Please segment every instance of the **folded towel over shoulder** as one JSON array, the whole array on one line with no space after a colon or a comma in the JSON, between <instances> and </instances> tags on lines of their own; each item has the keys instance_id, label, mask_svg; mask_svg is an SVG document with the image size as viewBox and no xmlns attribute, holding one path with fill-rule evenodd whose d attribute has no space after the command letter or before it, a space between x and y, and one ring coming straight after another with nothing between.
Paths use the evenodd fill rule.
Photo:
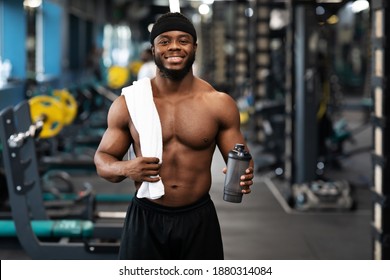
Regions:
<instances>
[{"instance_id":1,"label":"folded towel over shoulder","mask_svg":"<svg viewBox=\"0 0 390 280\"><path fill-rule=\"evenodd\" d=\"M162 133L160 119L155 105L153 99L152 87L149 78L144 78L134 82L133 85L122 89L122 95L124 95L131 118L134 125L139 134L140 140L140 145L142 156L147 157L156 157L162 160ZM153 199L157 199L164 195L164 187L161 180L155 183L143 182L137 193L137 197L142 198L144 197Z\"/></svg>"}]
</instances>

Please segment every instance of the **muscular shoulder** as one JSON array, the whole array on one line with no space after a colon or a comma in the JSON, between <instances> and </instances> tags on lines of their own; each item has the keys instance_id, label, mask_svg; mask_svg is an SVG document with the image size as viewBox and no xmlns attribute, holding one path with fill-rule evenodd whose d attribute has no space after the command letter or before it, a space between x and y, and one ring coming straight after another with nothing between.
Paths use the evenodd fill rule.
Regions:
<instances>
[{"instance_id":1,"label":"muscular shoulder","mask_svg":"<svg viewBox=\"0 0 390 280\"><path fill-rule=\"evenodd\" d=\"M115 127L119 128L128 127L130 120L130 116L127 107L125 99L123 95L121 95L112 103L108 113L108 126L111 127Z\"/></svg>"},{"instance_id":2,"label":"muscular shoulder","mask_svg":"<svg viewBox=\"0 0 390 280\"><path fill-rule=\"evenodd\" d=\"M201 79L202 87L203 87L204 97L208 99L209 102L212 102L213 106L217 108L222 110L231 109L231 110L235 109L236 105L236 103L232 97L228 94L224 92L218 91L212 86L208 83L202 80Z\"/></svg>"},{"instance_id":3,"label":"muscular shoulder","mask_svg":"<svg viewBox=\"0 0 390 280\"><path fill-rule=\"evenodd\" d=\"M226 93L225 92L217 91L214 87L204 80L198 79L197 83L197 88L200 89L204 97L209 99L215 102L219 105L233 106L234 107L236 103L232 97Z\"/></svg>"},{"instance_id":4,"label":"muscular shoulder","mask_svg":"<svg viewBox=\"0 0 390 280\"><path fill-rule=\"evenodd\" d=\"M216 118L221 122L219 123L225 124L226 122L233 123L239 120L239 114L235 100L228 94L224 92L218 91L208 83L200 79L200 88L202 88L203 96L206 102L210 105L211 109L214 113Z\"/></svg>"}]
</instances>

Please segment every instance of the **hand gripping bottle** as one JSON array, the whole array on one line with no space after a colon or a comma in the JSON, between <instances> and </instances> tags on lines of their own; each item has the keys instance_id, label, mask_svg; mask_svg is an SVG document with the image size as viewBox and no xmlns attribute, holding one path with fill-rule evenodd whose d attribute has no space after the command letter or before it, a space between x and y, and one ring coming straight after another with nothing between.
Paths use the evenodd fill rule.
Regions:
<instances>
[{"instance_id":1,"label":"hand gripping bottle","mask_svg":"<svg viewBox=\"0 0 390 280\"><path fill-rule=\"evenodd\" d=\"M242 188L240 185L240 177L245 174L245 170L249 167L249 163L252 157L248 152L244 150L245 145L241 144L236 144L233 150L230 151L228 155L227 171L224 184L224 194L223 199L229 202L240 203L242 200Z\"/></svg>"}]
</instances>

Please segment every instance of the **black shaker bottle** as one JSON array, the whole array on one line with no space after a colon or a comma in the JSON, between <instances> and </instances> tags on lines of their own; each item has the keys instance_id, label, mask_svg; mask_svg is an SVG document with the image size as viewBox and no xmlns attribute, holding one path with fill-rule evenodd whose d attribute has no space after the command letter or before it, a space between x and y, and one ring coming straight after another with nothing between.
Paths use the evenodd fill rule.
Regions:
<instances>
[{"instance_id":1,"label":"black shaker bottle","mask_svg":"<svg viewBox=\"0 0 390 280\"><path fill-rule=\"evenodd\" d=\"M245 146L242 144L236 144L233 150L230 151L228 155L227 171L224 184L224 192L223 199L229 202L240 203L242 200L242 188L240 185L240 177L245 174L245 170L249 167L249 163L252 157L248 152L244 150Z\"/></svg>"}]
</instances>

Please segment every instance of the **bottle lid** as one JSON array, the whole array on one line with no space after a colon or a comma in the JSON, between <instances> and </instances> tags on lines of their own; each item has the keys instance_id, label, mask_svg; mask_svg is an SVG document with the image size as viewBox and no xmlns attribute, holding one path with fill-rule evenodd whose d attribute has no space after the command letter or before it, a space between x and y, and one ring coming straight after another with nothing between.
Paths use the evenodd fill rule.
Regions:
<instances>
[{"instance_id":1,"label":"bottle lid","mask_svg":"<svg viewBox=\"0 0 390 280\"><path fill-rule=\"evenodd\" d=\"M244 150L245 146L244 144L238 144L240 143L236 144L233 150L229 153L229 157L231 157L240 160L248 161L252 158L249 152L248 153L245 149Z\"/></svg>"},{"instance_id":2,"label":"bottle lid","mask_svg":"<svg viewBox=\"0 0 390 280\"><path fill-rule=\"evenodd\" d=\"M234 149L239 151L244 150L245 146L246 145L242 144L237 143L237 145L236 143Z\"/></svg>"}]
</instances>

